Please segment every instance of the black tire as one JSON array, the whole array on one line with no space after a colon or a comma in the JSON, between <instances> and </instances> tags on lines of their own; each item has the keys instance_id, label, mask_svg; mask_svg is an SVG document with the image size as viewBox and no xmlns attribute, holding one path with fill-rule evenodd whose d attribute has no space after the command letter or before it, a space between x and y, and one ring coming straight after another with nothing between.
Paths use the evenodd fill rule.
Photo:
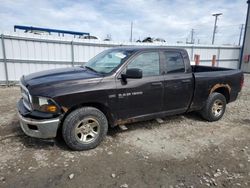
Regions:
<instances>
[{"instance_id":1,"label":"black tire","mask_svg":"<svg viewBox=\"0 0 250 188\"><path fill-rule=\"evenodd\" d=\"M222 118L226 109L226 100L225 96L219 93L215 92L213 93L211 93L208 98L205 105L201 111L200 112L200 113L205 120L212 122L212 121L216 121ZM222 111L219 111L219 107L217 108L216 106L220 106L221 110ZM221 105L218 105L219 104Z\"/></svg>"},{"instance_id":2,"label":"black tire","mask_svg":"<svg viewBox=\"0 0 250 188\"><path fill-rule=\"evenodd\" d=\"M106 116L99 110L93 107L82 107L84 108L77 109L71 112L65 119L63 123L62 130L62 135L67 145L73 150L79 150L77 151L86 150L92 149L96 147L97 147L104 138L106 136L108 129L108 122ZM92 136L93 138L90 137Z\"/></svg>"}]
</instances>

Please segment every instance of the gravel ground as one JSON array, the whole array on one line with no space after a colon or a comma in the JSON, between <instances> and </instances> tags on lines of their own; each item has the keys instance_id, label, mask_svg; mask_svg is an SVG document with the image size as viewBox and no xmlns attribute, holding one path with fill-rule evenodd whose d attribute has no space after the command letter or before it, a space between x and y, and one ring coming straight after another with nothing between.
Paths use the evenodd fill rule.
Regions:
<instances>
[{"instance_id":1,"label":"gravel ground","mask_svg":"<svg viewBox=\"0 0 250 188\"><path fill-rule=\"evenodd\" d=\"M15 106L20 95L18 87L0 88L0 187L97 187L162 187L172 188L185 187L250 187L250 80L250 75L245 75L245 85L237 101L228 105L225 115L220 121L211 123L204 121L195 113L164 118L164 123L160 124L154 120L128 125L128 131L122 131L117 128L110 130L104 142L97 148L89 151L77 152L70 151L60 137L52 141L47 141L28 137L23 134L18 123Z\"/></svg>"}]
</instances>

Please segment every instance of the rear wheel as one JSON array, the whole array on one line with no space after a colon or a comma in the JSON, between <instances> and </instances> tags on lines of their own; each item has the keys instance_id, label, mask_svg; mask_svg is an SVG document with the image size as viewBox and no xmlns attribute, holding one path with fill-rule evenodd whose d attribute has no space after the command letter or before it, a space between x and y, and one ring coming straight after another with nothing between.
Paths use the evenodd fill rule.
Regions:
<instances>
[{"instance_id":1,"label":"rear wheel","mask_svg":"<svg viewBox=\"0 0 250 188\"><path fill-rule=\"evenodd\" d=\"M64 139L66 143L71 149L76 150L86 150L94 148L99 145L102 140L106 136L108 128L108 123L106 118L104 114L99 110L95 108L91 107L83 107L72 112L67 116L63 124L62 130L62 134Z\"/></svg>"},{"instance_id":2,"label":"rear wheel","mask_svg":"<svg viewBox=\"0 0 250 188\"><path fill-rule=\"evenodd\" d=\"M224 114L226 107L226 100L225 96L219 93L215 92L213 93L211 93L208 98L205 105L201 111L201 114L203 118L207 120L213 122L211 121L216 121L220 119L221 119Z\"/></svg>"}]
</instances>

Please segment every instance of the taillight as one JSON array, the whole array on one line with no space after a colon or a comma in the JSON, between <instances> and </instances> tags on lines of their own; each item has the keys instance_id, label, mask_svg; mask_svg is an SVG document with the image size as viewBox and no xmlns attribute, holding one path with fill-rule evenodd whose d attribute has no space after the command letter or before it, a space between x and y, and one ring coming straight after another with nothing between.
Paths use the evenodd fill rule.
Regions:
<instances>
[{"instance_id":1,"label":"taillight","mask_svg":"<svg viewBox=\"0 0 250 188\"><path fill-rule=\"evenodd\" d=\"M243 74L240 80L240 88L241 90L244 84L244 76Z\"/></svg>"}]
</instances>

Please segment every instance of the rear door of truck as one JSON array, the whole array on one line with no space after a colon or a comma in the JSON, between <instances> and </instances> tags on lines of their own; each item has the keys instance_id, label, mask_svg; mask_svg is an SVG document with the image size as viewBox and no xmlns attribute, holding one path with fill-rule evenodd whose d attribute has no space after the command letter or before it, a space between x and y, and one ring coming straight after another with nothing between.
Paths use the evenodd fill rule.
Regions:
<instances>
[{"instance_id":1,"label":"rear door of truck","mask_svg":"<svg viewBox=\"0 0 250 188\"><path fill-rule=\"evenodd\" d=\"M192 100L194 89L194 81L193 74L190 68L190 64L188 56L186 52L181 50L161 50L161 60L164 70L163 75L164 73L164 99L163 110L174 113L181 113L187 111Z\"/></svg>"}]
</instances>

